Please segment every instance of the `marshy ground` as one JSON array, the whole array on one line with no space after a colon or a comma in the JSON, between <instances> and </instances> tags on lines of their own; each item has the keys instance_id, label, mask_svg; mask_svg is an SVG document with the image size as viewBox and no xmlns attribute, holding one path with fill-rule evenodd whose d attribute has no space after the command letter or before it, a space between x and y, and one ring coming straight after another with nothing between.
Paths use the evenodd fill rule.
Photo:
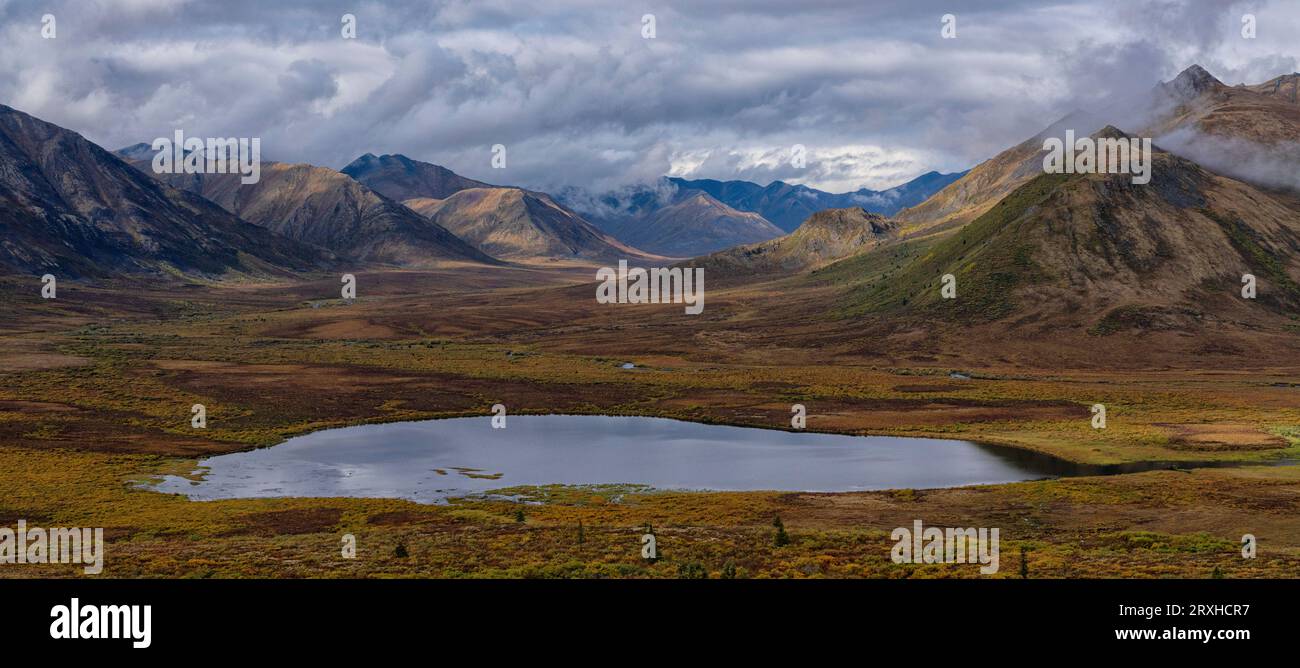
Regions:
<instances>
[{"instance_id":1,"label":"marshy ground","mask_svg":"<svg viewBox=\"0 0 1300 668\"><path fill-rule=\"evenodd\" d=\"M950 346L923 325L812 317L809 310L829 288L813 280L713 287L702 316L685 316L679 306L597 306L585 270L515 268L359 274L357 301L339 301L337 277L287 284L157 285L61 285L58 300L40 300L37 282L6 278L0 313L0 525L105 527L107 577L321 577L422 576L662 577L734 571L738 577L980 577L974 565L893 565L889 532L919 519L929 526L1001 528L1001 577L1020 577L1022 546L1028 577L1296 577L1300 567L1300 466L1274 466L1273 460L1300 457L1300 368L1286 356L1242 356L1243 343L1189 359L1157 334L1144 341L1088 336L1005 345L980 327ZM1011 445L1088 463L1231 460L1260 465L1153 472L955 489L840 493L680 493L616 487L515 489L519 501L463 499L442 507L379 499L261 499L197 502L140 488L140 481L166 473L188 473L200 457L269 445L306 431L371 422L487 414L499 402L515 414L569 413L642 415L787 429L794 402L807 406L810 431L958 438ZM80 576L78 567L6 565L0 577ZM657 533L660 560L642 561L640 537L648 524ZM1107 405L1107 429L1091 428L1089 406ZM190 406L206 405L208 429L191 429ZM1241 558L1241 535L1257 536L1258 558ZM342 535L357 537L357 559L341 558ZM781 517L791 544L775 546L773 520ZM1151 348L1146 365L1127 351Z\"/></svg>"}]
</instances>

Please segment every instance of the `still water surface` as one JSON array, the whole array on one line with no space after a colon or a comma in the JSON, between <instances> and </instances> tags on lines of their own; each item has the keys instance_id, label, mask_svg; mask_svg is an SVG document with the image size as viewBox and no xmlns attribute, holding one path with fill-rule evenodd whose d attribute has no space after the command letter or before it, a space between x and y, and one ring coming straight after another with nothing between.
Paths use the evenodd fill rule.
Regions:
<instances>
[{"instance_id":1,"label":"still water surface","mask_svg":"<svg viewBox=\"0 0 1300 668\"><path fill-rule=\"evenodd\" d=\"M184 494L198 500L257 497L370 497L399 498L428 503L520 485L634 484L669 490L776 490L830 492L906 488L936 488L1011 482L1059 476L1130 472L1083 465L1017 449L955 440L823 434L701 424L660 418L552 415L508 417L507 429L492 429L490 417L457 418L328 429L290 439L273 447L209 458L193 478L168 476L154 490Z\"/></svg>"}]
</instances>

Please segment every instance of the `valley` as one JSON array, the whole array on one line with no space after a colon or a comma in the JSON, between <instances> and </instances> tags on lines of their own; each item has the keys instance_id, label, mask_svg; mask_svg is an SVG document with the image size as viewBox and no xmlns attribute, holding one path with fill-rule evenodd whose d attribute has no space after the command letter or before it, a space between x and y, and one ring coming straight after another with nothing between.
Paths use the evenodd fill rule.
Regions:
<instances>
[{"instance_id":1,"label":"valley","mask_svg":"<svg viewBox=\"0 0 1300 668\"><path fill-rule=\"evenodd\" d=\"M803 310L828 287L798 282L711 285L705 326L667 305L590 308L593 278L579 270L482 269L483 273L424 271L361 274L358 300L344 305L333 279L206 287L61 285L60 299L40 301L33 281L4 279L6 294L31 294L4 305L6 355L0 391L1 518L106 527L106 577L341 577L374 576L677 577L686 564L699 564L716 577L730 561L742 577L982 577L957 565L896 565L889 560L889 531L919 518L938 526L1001 526L1006 577L1015 577L1020 546L1025 546L1031 577L1288 576L1300 565L1300 467L1267 464L1300 455L1300 371L1286 354L1252 360L1210 353L1187 366L1041 368L1042 350L989 359L980 340L931 357L902 348L867 353L847 345L857 324L810 326ZM241 499L199 502L140 489L137 480L190 471L197 458L273 445L288 437L333 426L459 416L485 416L496 402L515 415L556 413L653 416L766 428L788 428L790 404L808 406L808 431L953 438L1010 445L1085 463L1238 461L1259 466L1188 469L950 489L818 494L779 492L667 492L619 487L546 487L506 490L527 502L471 497L433 506L389 499ZM639 557L640 526L654 526L664 558L649 564ZM1242 561L1237 538L1249 531L1260 538L1260 557ZM1107 430L1090 428L1088 407L1099 401L1110 407ZM339 559L338 542L345 532L357 536L361 559ZM785 547L771 545L771 521L780 516L793 540ZM190 429L190 404L208 406L208 429ZM35 565L1 570L7 576L56 575ZM1092 336L1095 361L1110 343ZM410 556L393 556L399 542Z\"/></svg>"},{"instance_id":2,"label":"valley","mask_svg":"<svg viewBox=\"0 0 1300 668\"><path fill-rule=\"evenodd\" d=\"M235 174L154 174L138 145L112 153L69 130L0 106L0 522L104 527L106 577L1293 577L1300 572L1300 209L1293 191L1217 151L1221 172L1202 165L1179 139L1191 132L1250 139L1260 147L1296 120L1284 78L1230 89L1195 65L1152 93L1173 109L1147 130L1149 183L1128 174L1043 172L1042 151L1058 136L1138 140L1081 112L1061 120L966 172L923 175L891 190L835 194L778 182L661 179L642 188L595 195L546 193L471 179L399 154L364 154L339 171L306 163L264 162L255 185ZM431 505L393 498L297 497L194 499L153 490L163 479L183 488L199 461L350 426L492 416L631 416L786 431L800 406L809 433L931 439L1013 448L1107 475L872 491L683 491L651 488L638 482L531 484L486 489L488 493L440 496ZM895 563L890 535L898 526L998 527L1007 567L995 575L966 564ZM683 300L632 298L611 266L681 276ZM72 577L79 573L35 563L0 569L0 577ZM641 558L641 537L654 532L662 554L655 561ZM58 274L57 298L42 298L40 276ZM499 473L465 469L481 493ZM340 275L356 277L356 298L341 298ZM1243 536L1258 539L1258 556L1242 559ZM865 206L888 192L888 216ZM206 426L191 423L191 408L203 406ZM356 559L339 554L350 535Z\"/></svg>"}]
</instances>

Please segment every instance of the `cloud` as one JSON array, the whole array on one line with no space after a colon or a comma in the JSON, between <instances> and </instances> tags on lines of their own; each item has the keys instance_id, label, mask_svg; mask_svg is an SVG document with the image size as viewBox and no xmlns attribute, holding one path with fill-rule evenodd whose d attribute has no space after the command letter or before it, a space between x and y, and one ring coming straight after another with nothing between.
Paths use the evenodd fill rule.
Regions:
<instances>
[{"instance_id":1,"label":"cloud","mask_svg":"<svg viewBox=\"0 0 1300 668\"><path fill-rule=\"evenodd\" d=\"M651 182L668 173L696 178L784 180L834 191L888 188L928 170L962 170L1032 135L1065 113L1149 88L1196 61L1229 83L1261 81L1297 67L1300 9L1286 0L1234 2L1091 0L973 2L821 0L659 0L641 7L610 0L483 0L372 2L226 0L220 3L159 0L0 2L0 101L74 130L111 149L169 134L178 126L193 136L261 136L267 158L340 167L364 152L403 153L487 181L554 190L569 184L596 189ZM795 143L808 147L808 166L798 171L782 158ZM1258 16L1258 39L1241 39L1240 16L1249 10ZM358 40L342 40L340 19L345 12L357 16ZM957 14L957 39L940 38L940 16ZM41 39L40 15L55 14L59 38ZM491 169L493 144L508 147L507 169ZM655 14L657 37L643 40L641 18L647 11Z\"/></svg>"},{"instance_id":2,"label":"cloud","mask_svg":"<svg viewBox=\"0 0 1300 668\"><path fill-rule=\"evenodd\" d=\"M1300 190L1300 141L1268 145L1237 138L1228 138L1205 133L1185 127L1156 138L1159 146L1204 166L1215 172L1250 182L1267 186Z\"/></svg>"}]
</instances>

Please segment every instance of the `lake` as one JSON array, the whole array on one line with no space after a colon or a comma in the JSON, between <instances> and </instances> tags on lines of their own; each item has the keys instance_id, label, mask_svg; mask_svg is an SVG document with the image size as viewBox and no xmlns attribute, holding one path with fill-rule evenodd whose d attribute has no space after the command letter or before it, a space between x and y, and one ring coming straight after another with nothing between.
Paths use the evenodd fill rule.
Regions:
<instances>
[{"instance_id":1,"label":"lake","mask_svg":"<svg viewBox=\"0 0 1300 668\"><path fill-rule=\"evenodd\" d=\"M1166 467L1156 463L1113 468L1083 465L1019 449L956 440L823 434L704 424L660 418L600 416L548 415L544 416L509 416L506 429L492 429L490 416L369 425L330 429L295 437L273 447L218 456L201 461L195 477L168 476L152 488L201 500L256 497L366 497L399 498L428 503L520 485L643 485L662 490L771 490L829 492L914 488L938 488L1002 483L1071 475L1094 475Z\"/></svg>"}]
</instances>

